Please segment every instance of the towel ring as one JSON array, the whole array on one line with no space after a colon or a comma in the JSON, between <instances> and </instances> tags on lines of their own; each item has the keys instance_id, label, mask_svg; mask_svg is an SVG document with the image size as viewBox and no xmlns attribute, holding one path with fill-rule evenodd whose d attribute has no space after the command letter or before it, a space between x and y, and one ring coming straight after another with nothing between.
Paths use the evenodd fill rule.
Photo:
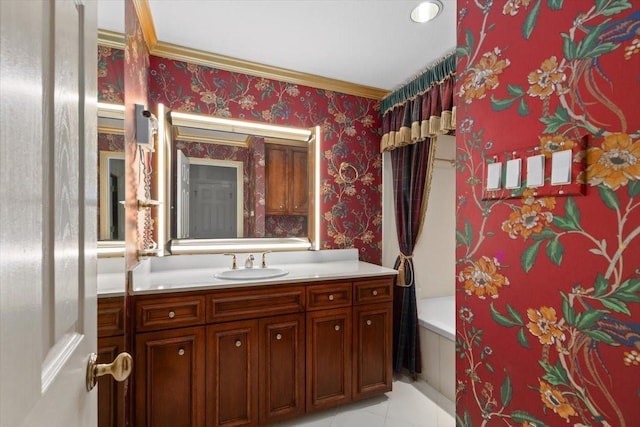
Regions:
<instances>
[{"instance_id":1,"label":"towel ring","mask_svg":"<svg viewBox=\"0 0 640 427\"><path fill-rule=\"evenodd\" d=\"M340 165L338 172L339 177L347 184L351 184L358 180L359 174L356 168L351 164L347 162L342 162ZM348 168L351 168L354 172L355 176L352 178L348 178L343 175L343 171Z\"/></svg>"}]
</instances>

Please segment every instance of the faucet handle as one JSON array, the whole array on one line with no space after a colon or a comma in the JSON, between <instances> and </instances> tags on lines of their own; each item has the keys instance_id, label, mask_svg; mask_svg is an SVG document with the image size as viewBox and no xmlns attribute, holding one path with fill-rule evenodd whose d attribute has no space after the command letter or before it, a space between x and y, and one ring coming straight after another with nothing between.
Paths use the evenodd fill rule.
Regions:
<instances>
[{"instance_id":1,"label":"faucet handle","mask_svg":"<svg viewBox=\"0 0 640 427\"><path fill-rule=\"evenodd\" d=\"M250 254L247 258L245 262L245 268L253 268L253 263L254 259L255 259L253 254Z\"/></svg>"},{"instance_id":2,"label":"faucet handle","mask_svg":"<svg viewBox=\"0 0 640 427\"><path fill-rule=\"evenodd\" d=\"M267 267L266 262L266 254L273 252L270 250L268 250L262 253L261 268L265 268Z\"/></svg>"},{"instance_id":3,"label":"faucet handle","mask_svg":"<svg viewBox=\"0 0 640 427\"><path fill-rule=\"evenodd\" d=\"M236 254L230 253L225 253L222 255L231 256L232 256L232 269L237 269L236 256Z\"/></svg>"}]
</instances>

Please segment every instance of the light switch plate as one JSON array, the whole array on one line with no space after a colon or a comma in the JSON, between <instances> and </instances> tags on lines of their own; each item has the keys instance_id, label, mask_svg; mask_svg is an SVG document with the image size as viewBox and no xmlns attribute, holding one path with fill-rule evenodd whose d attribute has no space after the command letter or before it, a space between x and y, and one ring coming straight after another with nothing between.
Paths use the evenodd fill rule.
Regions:
<instances>
[{"instance_id":1,"label":"light switch plate","mask_svg":"<svg viewBox=\"0 0 640 427\"><path fill-rule=\"evenodd\" d=\"M552 155L551 185L562 185L571 183L572 152L572 150L555 151Z\"/></svg>"},{"instance_id":2,"label":"light switch plate","mask_svg":"<svg viewBox=\"0 0 640 427\"><path fill-rule=\"evenodd\" d=\"M520 188L521 184L521 177L522 161L521 157L516 159L508 160L506 166L506 178L505 189L516 189Z\"/></svg>"},{"instance_id":3,"label":"light switch plate","mask_svg":"<svg viewBox=\"0 0 640 427\"><path fill-rule=\"evenodd\" d=\"M501 185L501 180L502 164L500 161L495 163L491 163L487 164L487 169L486 190L496 190L500 189Z\"/></svg>"},{"instance_id":4,"label":"light switch plate","mask_svg":"<svg viewBox=\"0 0 640 427\"><path fill-rule=\"evenodd\" d=\"M544 179L545 155L536 155L527 158L527 172L526 185L530 188L544 186Z\"/></svg>"}]
</instances>

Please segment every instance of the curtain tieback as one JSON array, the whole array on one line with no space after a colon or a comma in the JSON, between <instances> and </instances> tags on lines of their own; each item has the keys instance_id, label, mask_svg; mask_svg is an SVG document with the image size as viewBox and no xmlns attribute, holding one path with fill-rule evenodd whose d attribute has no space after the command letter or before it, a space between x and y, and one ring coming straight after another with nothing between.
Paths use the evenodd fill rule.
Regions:
<instances>
[{"instance_id":1,"label":"curtain tieback","mask_svg":"<svg viewBox=\"0 0 640 427\"><path fill-rule=\"evenodd\" d=\"M413 258L413 256L411 255L405 255L401 251L399 255L400 259L400 263L397 272L398 270L398 277L396 283L397 286L405 287L409 287L412 285L410 284L406 285L405 265L405 261Z\"/></svg>"}]
</instances>

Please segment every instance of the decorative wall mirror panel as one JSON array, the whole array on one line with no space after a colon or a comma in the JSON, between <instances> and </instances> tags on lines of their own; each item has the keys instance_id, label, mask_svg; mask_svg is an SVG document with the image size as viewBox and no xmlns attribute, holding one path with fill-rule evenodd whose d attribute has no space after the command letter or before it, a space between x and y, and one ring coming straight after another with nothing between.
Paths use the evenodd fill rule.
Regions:
<instances>
[{"instance_id":1,"label":"decorative wall mirror panel","mask_svg":"<svg viewBox=\"0 0 640 427\"><path fill-rule=\"evenodd\" d=\"M318 171L317 167L319 128L305 129L272 125L248 121L220 118L172 111L165 114L167 134L165 151L164 201L165 234L169 240L168 249L171 254L194 253L213 253L233 251L286 250L317 249Z\"/></svg>"}]
</instances>

